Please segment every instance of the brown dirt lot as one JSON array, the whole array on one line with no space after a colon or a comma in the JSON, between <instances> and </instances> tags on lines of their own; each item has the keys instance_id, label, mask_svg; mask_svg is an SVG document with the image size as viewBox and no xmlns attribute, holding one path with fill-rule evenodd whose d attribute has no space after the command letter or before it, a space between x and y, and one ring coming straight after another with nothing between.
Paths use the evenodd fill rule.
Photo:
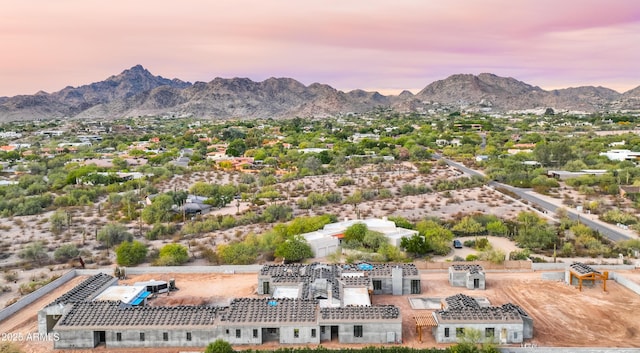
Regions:
<instances>
[{"instance_id":1,"label":"brown dirt lot","mask_svg":"<svg viewBox=\"0 0 640 353\"><path fill-rule=\"evenodd\" d=\"M640 310L640 296L612 281L607 281L607 292L603 292L599 283L592 287L585 287L581 293L577 288L558 282L541 280L541 272L487 272L487 290L477 291L451 287L448 283L446 272L431 272L422 274L422 294L415 296L440 298L459 293L488 298L493 306L511 302L524 308L534 320L534 338L531 342L541 346L640 347L640 331L637 327L637 314ZM134 282L152 279L165 280L172 278L176 280L176 285L180 290L168 296L160 296L151 300L150 305L203 304L226 305L232 297L256 296L255 292L257 284L256 274L167 274L133 276L121 282L130 284ZM75 278L0 324L0 332L19 332L25 335L31 332L37 332L36 314L39 309L85 278ZM424 314L430 311L412 309L407 296L373 296L373 304L394 304L401 308L403 319L403 345L422 348L438 346L429 332L423 336L423 343L417 341L413 315ZM39 352L51 350L52 342L18 342L25 352ZM109 352L177 352L181 349L106 349L99 346L98 351ZM619 271L636 282L640 283L640 271ZM338 344L322 342L324 347L339 348ZM258 348L242 346L238 349ZM74 350L69 352L79 353L84 351Z\"/></svg>"}]
</instances>

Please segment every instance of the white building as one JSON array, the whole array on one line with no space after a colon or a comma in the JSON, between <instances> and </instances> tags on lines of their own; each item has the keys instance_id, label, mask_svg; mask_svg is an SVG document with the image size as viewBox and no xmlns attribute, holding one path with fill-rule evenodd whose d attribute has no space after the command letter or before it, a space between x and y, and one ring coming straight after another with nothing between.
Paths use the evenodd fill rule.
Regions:
<instances>
[{"instance_id":1,"label":"white building","mask_svg":"<svg viewBox=\"0 0 640 353\"><path fill-rule=\"evenodd\" d=\"M21 138L22 136L22 134L14 131L7 131L5 132L0 132L0 138L11 138L9 139Z\"/></svg>"},{"instance_id":2,"label":"white building","mask_svg":"<svg viewBox=\"0 0 640 353\"><path fill-rule=\"evenodd\" d=\"M311 247L315 257L323 257L335 252L338 248L345 231L354 224L361 223L365 224L369 230L379 232L386 236L390 244L399 247L402 238L409 237L419 233L417 231L403 228L396 226L394 222L386 219L371 218L362 220L347 220L340 222L325 225L323 229L308 233L302 234Z\"/></svg>"},{"instance_id":3,"label":"white building","mask_svg":"<svg viewBox=\"0 0 640 353\"><path fill-rule=\"evenodd\" d=\"M640 152L633 152L629 150L623 149L614 149L606 152L602 152L598 155L605 156L610 160L619 161L629 160L634 161L640 158Z\"/></svg>"}]
</instances>

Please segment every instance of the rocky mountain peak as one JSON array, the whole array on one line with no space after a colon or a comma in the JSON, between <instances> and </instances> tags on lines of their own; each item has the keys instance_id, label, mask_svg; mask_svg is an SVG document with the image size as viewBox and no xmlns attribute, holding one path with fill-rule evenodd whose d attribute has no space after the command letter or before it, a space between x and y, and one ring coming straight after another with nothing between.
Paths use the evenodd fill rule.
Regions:
<instances>
[{"instance_id":1,"label":"rocky mountain peak","mask_svg":"<svg viewBox=\"0 0 640 353\"><path fill-rule=\"evenodd\" d=\"M456 74L430 84L415 95L406 90L395 96L386 96L379 93L356 89L345 93L326 84L314 83L307 86L292 78L272 77L258 83L248 78L216 78L209 82L191 83L154 75L141 65L136 65L102 81L78 87L69 86L55 93L38 92L37 94L0 98L0 120L36 119L66 116L73 117L113 118L138 115L174 113L205 117L225 118L234 117L256 118L335 115L346 112L366 112L378 107L388 107L404 111L425 111L435 106L456 109L503 111L550 107L556 109L591 111L634 109L640 106L640 86L623 94L607 88L589 86L547 91L510 77L501 77L491 73L469 74Z\"/></svg>"}]
</instances>

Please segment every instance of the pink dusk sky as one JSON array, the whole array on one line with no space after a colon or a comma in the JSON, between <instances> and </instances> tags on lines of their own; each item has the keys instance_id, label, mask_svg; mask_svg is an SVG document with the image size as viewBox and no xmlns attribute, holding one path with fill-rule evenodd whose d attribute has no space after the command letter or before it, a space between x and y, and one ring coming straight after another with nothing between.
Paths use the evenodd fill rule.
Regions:
<instances>
[{"instance_id":1,"label":"pink dusk sky","mask_svg":"<svg viewBox=\"0 0 640 353\"><path fill-rule=\"evenodd\" d=\"M514 78L545 89L573 87L585 85L604 86L623 92L640 85L640 0L321 0L109 0L0 0L0 96L58 91L68 85L77 86L103 80L139 63L156 75L188 81L209 81L215 78L247 77L257 82L272 77L291 77L307 85L318 81L345 91L357 88L395 94L405 89L416 92L432 82L459 73L477 74L487 72Z\"/></svg>"}]
</instances>

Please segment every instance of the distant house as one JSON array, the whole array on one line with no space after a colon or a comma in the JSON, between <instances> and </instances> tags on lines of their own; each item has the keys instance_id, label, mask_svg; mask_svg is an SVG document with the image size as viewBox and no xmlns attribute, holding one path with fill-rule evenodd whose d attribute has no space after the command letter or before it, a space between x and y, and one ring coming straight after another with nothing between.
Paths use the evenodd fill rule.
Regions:
<instances>
[{"instance_id":1,"label":"distant house","mask_svg":"<svg viewBox=\"0 0 640 353\"><path fill-rule=\"evenodd\" d=\"M15 139L23 137L21 133L17 133L14 131L8 131L6 132L0 132L0 138L1 138Z\"/></svg>"},{"instance_id":2,"label":"distant house","mask_svg":"<svg viewBox=\"0 0 640 353\"><path fill-rule=\"evenodd\" d=\"M598 176L606 174L609 171L605 170L583 170L576 172L566 171L554 170L550 170L547 172L547 176L560 180L565 180L579 177L588 175L593 176Z\"/></svg>"},{"instance_id":3,"label":"distant house","mask_svg":"<svg viewBox=\"0 0 640 353\"><path fill-rule=\"evenodd\" d=\"M606 156L609 160L618 161L623 161L627 160L632 161L636 161L640 159L640 152L634 152L629 150L623 149L614 149L606 152L602 152L598 155L602 156Z\"/></svg>"},{"instance_id":4,"label":"distant house","mask_svg":"<svg viewBox=\"0 0 640 353\"><path fill-rule=\"evenodd\" d=\"M315 257L324 257L336 251L340 245L341 240L344 236L344 232L351 226L358 223L362 223L366 225L368 229L382 233L388 240L390 244L399 247L402 238L409 237L419 233L416 231L395 226L395 222L384 219L371 218L362 220L346 220L342 222L333 223L325 225L323 229L308 233L302 234L311 247Z\"/></svg>"},{"instance_id":5,"label":"distant house","mask_svg":"<svg viewBox=\"0 0 640 353\"><path fill-rule=\"evenodd\" d=\"M535 143L518 143L520 144L515 144L510 148L507 151L508 154L512 155L520 153L532 153L536 145Z\"/></svg>"},{"instance_id":6,"label":"distant house","mask_svg":"<svg viewBox=\"0 0 640 353\"><path fill-rule=\"evenodd\" d=\"M190 158L186 156L180 156L174 161L173 162L174 165L180 167L186 168L189 166Z\"/></svg>"},{"instance_id":7,"label":"distant house","mask_svg":"<svg viewBox=\"0 0 640 353\"><path fill-rule=\"evenodd\" d=\"M629 199L633 201L637 201L640 197L640 186L624 186L620 185L619 190L620 196Z\"/></svg>"},{"instance_id":8,"label":"distant house","mask_svg":"<svg viewBox=\"0 0 640 353\"><path fill-rule=\"evenodd\" d=\"M376 141L379 140L380 136L379 134L365 133L356 133L350 137L351 142L357 143L365 139L374 140Z\"/></svg>"},{"instance_id":9,"label":"distant house","mask_svg":"<svg viewBox=\"0 0 640 353\"><path fill-rule=\"evenodd\" d=\"M324 151L328 151L328 149L324 148L302 148L304 149L299 149L298 152L301 153L305 154L306 153L319 153Z\"/></svg>"},{"instance_id":10,"label":"distant house","mask_svg":"<svg viewBox=\"0 0 640 353\"><path fill-rule=\"evenodd\" d=\"M212 206L206 203L207 197L198 196L194 195L188 195L186 200L184 204L178 208L180 213L184 213L190 215L199 214L203 214L208 212L211 210Z\"/></svg>"}]
</instances>

